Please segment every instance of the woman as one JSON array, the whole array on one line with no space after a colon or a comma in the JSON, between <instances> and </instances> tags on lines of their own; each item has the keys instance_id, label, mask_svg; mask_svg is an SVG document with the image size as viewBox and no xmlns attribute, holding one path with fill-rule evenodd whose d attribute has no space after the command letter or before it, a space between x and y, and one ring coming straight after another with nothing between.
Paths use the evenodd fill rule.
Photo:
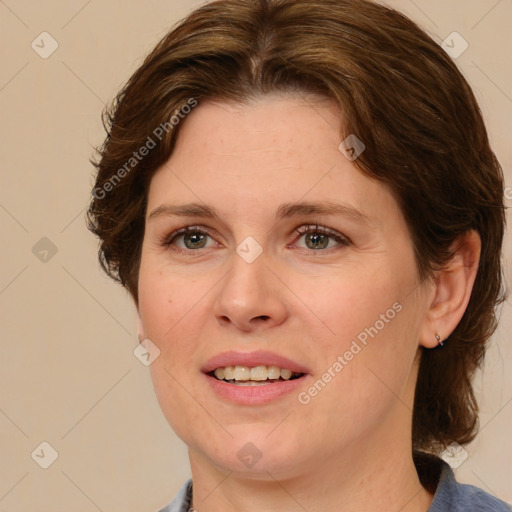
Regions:
<instances>
[{"instance_id":1,"label":"woman","mask_svg":"<svg viewBox=\"0 0 512 512\"><path fill-rule=\"evenodd\" d=\"M97 179L89 212L90 228L101 240L100 259L106 271L130 290L139 314L139 339L151 355L151 374L159 403L172 428L188 447L192 476L165 511L388 511L417 512L509 510L505 503L479 489L458 484L450 467L438 455L448 446L461 448L476 436L478 411L470 379L483 360L486 344L496 325L495 307L503 300L500 255L504 226L503 179L472 91L447 54L415 24L394 10L362 0L222 0L208 3L191 14L159 43L119 94L107 118L108 137L100 151Z\"/></svg>"}]
</instances>

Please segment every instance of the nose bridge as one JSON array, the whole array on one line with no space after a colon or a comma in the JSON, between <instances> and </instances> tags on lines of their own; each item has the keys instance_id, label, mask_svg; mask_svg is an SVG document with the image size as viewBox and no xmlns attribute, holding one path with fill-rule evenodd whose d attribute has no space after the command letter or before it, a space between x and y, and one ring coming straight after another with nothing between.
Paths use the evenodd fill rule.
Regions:
<instances>
[{"instance_id":1,"label":"nose bridge","mask_svg":"<svg viewBox=\"0 0 512 512\"><path fill-rule=\"evenodd\" d=\"M219 321L230 322L245 330L249 329L264 320L269 324L281 323L286 315L286 309L281 291L279 289L279 281L270 269L271 265L268 255L256 241L249 237L240 243L232 257L232 264L230 269L220 285L214 309L215 315Z\"/></svg>"}]
</instances>

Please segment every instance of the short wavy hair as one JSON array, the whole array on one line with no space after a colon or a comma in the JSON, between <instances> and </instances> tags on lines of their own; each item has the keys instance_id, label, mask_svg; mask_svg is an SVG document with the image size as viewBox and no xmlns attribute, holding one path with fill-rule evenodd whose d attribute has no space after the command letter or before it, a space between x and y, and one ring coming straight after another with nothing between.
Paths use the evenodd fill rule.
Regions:
<instances>
[{"instance_id":1,"label":"short wavy hair","mask_svg":"<svg viewBox=\"0 0 512 512\"><path fill-rule=\"evenodd\" d=\"M269 93L320 94L334 100L343 111L343 137L354 133L367 147L354 163L365 174L382 182L393 193L408 225L420 278L429 278L452 258L455 239L469 230L477 230L482 240L481 260L467 310L441 350L422 350L414 403L412 432L413 450L438 453L453 442L465 445L475 438L478 428L478 408L472 385L473 374L482 365L487 344L497 325L497 307L506 297L500 257L505 224L503 171L490 147L487 132L476 99L465 78L442 48L411 20L394 10L366 0L218 0L203 5L175 26L154 48L103 114L107 136L94 161L98 173L88 214L89 229L100 238L99 258L103 269L127 288L137 304L137 286L149 183L155 171L169 159L181 124L169 123L189 102L213 99L240 104ZM137 151L148 144L150 137L153 144L142 159Z\"/></svg>"}]
</instances>

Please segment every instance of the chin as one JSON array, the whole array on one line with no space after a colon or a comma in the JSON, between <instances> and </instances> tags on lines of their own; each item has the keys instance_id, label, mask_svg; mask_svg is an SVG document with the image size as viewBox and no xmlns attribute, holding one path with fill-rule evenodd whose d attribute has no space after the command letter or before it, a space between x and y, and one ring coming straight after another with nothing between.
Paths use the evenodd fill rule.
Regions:
<instances>
[{"instance_id":1,"label":"chin","mask_svg":"<svg viewBox=\"0 0 512 512\"><path fill-rule=\"evenodd\" d=\"M221 434L215 437L202 436L197 439L192 439L190 429L182 439L199 458L206 458L221 471L230 472L259 480L268 480L270 475L275 476L279 474L281 478L291 477L296 474L307 456L300 444L298 439L294 439L284 431L279 433L275 432L269 435L270 430L267 424L260 426L254 425L240 425L235 428L226 428L234 437ZM207 438L209 440L208 444L204 443ZM311 451L311 444L307 446Z\"/></svg>"}]
</instances>

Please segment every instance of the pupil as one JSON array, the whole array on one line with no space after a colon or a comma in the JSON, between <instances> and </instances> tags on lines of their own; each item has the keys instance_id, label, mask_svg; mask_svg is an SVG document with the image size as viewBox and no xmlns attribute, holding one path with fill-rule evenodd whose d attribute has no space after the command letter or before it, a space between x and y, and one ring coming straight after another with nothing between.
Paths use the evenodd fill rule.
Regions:
<instances>
[{"instance_id":1,"label":"pupil","mask_svg":"<svg viewBox=\"0 0 512 512\"><path fill-rule=\"evenodd\" d=\"M322 234L311 234L313 235L309 235L309 240L313 240L314 238L313 245L317 247L318 249L319 238L323 238L324 243L322 244L321 244L320 248L325 248L327 245L328 244L324 242L328 242L328 240L326 236Z\"/></svg>"},{"instance_id":2,"label":"pupil","mask_svg":"<svg viewBox=\"0 0 512 512\"><path fill-rule=\"evenodd\" d=\"M198 243L200 243L203 241L204 235L199 233L193 233L195 234L190 234L186 236L185 237L185 245L187 245L188 247L187 241L192 239L195 237L199 238ZM192 241L193 248L197 248L197 242Z\"/></svg>"}]
</instances>

